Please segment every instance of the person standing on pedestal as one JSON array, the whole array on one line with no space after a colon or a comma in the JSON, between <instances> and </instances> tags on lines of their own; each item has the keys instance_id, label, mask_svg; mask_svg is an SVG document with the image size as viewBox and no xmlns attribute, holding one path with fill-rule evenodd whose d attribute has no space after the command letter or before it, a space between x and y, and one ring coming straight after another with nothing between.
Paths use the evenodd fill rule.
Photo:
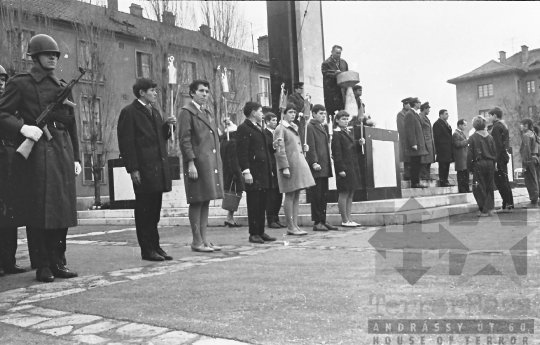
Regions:
<instances>
[{"instance_id":1,"label":"person standing on pedestal","mask_svg":"<svg viewBox=\"0 0 540 345\"><path fill-rule=\"evenodd\" d=\"M457 123L457 127L452 137L452 147L453 155L455 162L455 169L457 173L458 187L459 193L470 193L469 184L469 172L467 169L467 148L468 144L467 139L465 132L467 127L467 123L464 119L460 119Z\"/></svg>"},{"instance_id":2,"label":"person standing on pedestal","mask_svg":"<svg viewBox=\"0 0 540 345\"><path fill-rule=\"evenodd\" d=\"M436 156L436 160L439 166L439 175L440 187L449 187L453 186L448 180L450 164L453 160L452 153L452 129L450 125L447 121L449 116L448 111L444 109L439 111L439 119L433 124L433 132L435 140Z\"/></svg>"},{"instance_id":3,"label":"person standing on pedestal","mask_svg":"<svg viewBox=\"0 0 540 345\"><path fill-rule=\"evenodd\" d=\"M268 192L272 186L272 173L270 155L266 134L263 132L262 125L263 120L262 107L259 103L253 102L247 102L244 107L245 121L238 127L237 136L237 151L238 162L244 178L245 183L249 228L249 242L261 244L265 242L275 241L276 239L265 233L265 216L268 196Z\"/></svg>"},{"instance_id":4,"label":"person standing on pedestal","mask_svg":"<svg viewBox=\"0 0 540 345\"><path fill-rule=\"evenodd\" d=\"M176 118L171 116L164 121L158 110L151 105L157 100L156 82L147 78L138 78L133 86L133 92L137 99L121 110L117 128L119 151L127 171L131 175L135 196L135 220L137 237L141 251L142 260L154 261L173 260L160 246L159 241L158 224L160 220L163 193L172 191L172 183L168 161L167 141L173 134L169 124L176 125Z\"/></svg>"},{"instance_id":5,"label":"person standing on pedestal","mask_svg":"<svg viewBox=\"0 0 540 345\"><path fill-rule=\"evenodd\" d=\"M431 180L430 172L430 168L431 164L435 162L435 149L433 135L433 131L431 123L428 117L430 111L430 107L429 102L426 102L420 106L420 120L428 153L427 155L421 157L421 162L420 179L427 180Z\"/></svg>"},{"instance_id":6,"label":"person standing on pedestal","mask_svg":"<svg viewBox=\"0 0 540 345\"><path fill-rule=\"evenodd\" d=\"M338 45L334 45L332 48L331 56L322 63L321 69L323 76L323 89L325 106L328 114L333 115L337 111L344 109L344 97L342 89L337 83L337 75L342 72L348 71L348 65L345 60L341 59L342 47Z\"/></svg>"},{"instance_id":7,"label":"person standing on pedestal","mask_svg":"<svg viewBox=\"0 0 540 345\"><path fill-rule=\"evenodd\" d=\"M406 155L406 151L407 143L406 135L404 123L404 119L406 114L410 109L409 101L412 99L409 97L402 100L403 107L401 111L397 115L396 121L397 123L397 131L398 129L400 147L399 152L400 158L400 162L403 162L404 167L403 180L410 180L410 157Z\"/></svg>"},{"instance_id":8,"label":"person standing on pedestal","mask_svg":"<svg viewBox=\"0 0 540 345\"><path fill-rule=\"evenodd\" d=\"M277 126L277 116L271 112L265 113L264 120L266 125L264 131L269 148L272 173L272 185L268 192L268 198L266 210L267 223L269 228L286 228L287 226L279 222L279 212L281 208L283 198L283 194L279 192L279 187L275 154L275 150L273 147L273 137L275 129Z\"/></svg>"},{"instance_id":9,"label":"person standing on pedestal","mask_svg":"<svg viewBox=\"0 0 540 345\"><path fill-rule=\"evenodd\" d=\"M312 175L315 181L315 185L309 189L311 197L311 217L314 222L313 231L319 231L338 230L338 228L328 223L326 219L328 188L329 190L328 178L333 176L332 171L329 146L330 142L329 136L323 124L327 115L324 106L317 104L312 108L313 119L310 120L307 129L307 144L309 148L306 158L311 170Z\"/></svg>"},{"instance_id":10,"label":"person standing on pedestal","mask_svg":"<svg viewBox=\"0 0 540 345\"><path fill-rule=\"evenodd\" d=\"M501 213L508 213L513 211L514 205L513 194L509 183L508 172L508 163L510 158L507 150L510 144L508 126L502 119L503 113L501 109L497 107L490 110L490 119L493 124L492 134L495 144L497 157L496 161L495 176L495 184L502 198L502 206Z\"/></svg>"},{"instance_id":11,"label":"person standing on pedestal","mask_svg":"<svg viewBox=\"0 0 540 345\"><path fill-rule=\"evenodd\" d=\"M411 188L426 188L428 187L420 183L420 179L421 157L427 155L428 153L420 119L419 111L421 104L420 100L417 98L411 98L409 101L410 108L406 114L404 120L404 134L406 142L405 149L405 155L410 158L410 172Z\"/></svg>"},{"instance_id":12,"label":"person standing on pedestal","mask_svg":"<svg viewBox=\"0 0 540 345\"><path fill-rule=\"evenodd\" d=\"M179 115L179 143L183 159L184 181L186 196L189 207L189 219L193 237L191 247L192 251L201 252L210 252L219 251L222 249L208 241L206 234L208 224L209 204L211 200L222 199L224 191L218 129L215 120L208 110L203 107L206 103L209 95L209 82L205 80L194 80L189 87L189 94L192 100L183 107Z\"/></svg>"}]
</instances>

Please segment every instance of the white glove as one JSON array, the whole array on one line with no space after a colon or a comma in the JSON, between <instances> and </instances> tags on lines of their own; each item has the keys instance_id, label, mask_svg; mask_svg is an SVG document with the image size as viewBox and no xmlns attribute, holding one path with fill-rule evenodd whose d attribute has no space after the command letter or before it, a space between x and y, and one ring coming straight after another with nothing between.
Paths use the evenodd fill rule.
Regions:
<instances>
[{"instance_id":1,"label":"white glove","mask_svg":"<svg viewBox=\"0 0 540 345\"><path fill-rule=\"evenodd\" d=\"M25 136L25 137L37 142L39 140L43 133L41 129L36 126L23 125L20 131L21 134Z\"/></svg>"},{"instance_id":2,"label":"white glove","mask_svg":"<svg viewBox=\"0 0 540 345\"><path fill-rule=\"evenodd\" d=\"M75 175L78 176L81 172L81 166L79 162L74 162L75 166Z\"/></svg>"}]
</instances>

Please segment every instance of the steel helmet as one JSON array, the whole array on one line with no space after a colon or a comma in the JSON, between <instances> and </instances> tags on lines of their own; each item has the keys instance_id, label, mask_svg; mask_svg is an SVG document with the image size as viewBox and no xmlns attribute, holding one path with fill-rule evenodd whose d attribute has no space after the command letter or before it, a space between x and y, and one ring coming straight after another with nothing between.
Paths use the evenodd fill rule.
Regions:
<instances>
[{"instance_id":1,"label":"steel helmet","mask_svg":"<svg viewBox=\"0 0 540 345\"><path fill-rule=\"evenodd\" d=\"M6 78L6 82L9 78L9 76L4 68L0 65L0 76L4 75Z\"/></svg>"},{"instance_id":2,"label":"steel helmet","mask_svg":"<svg viewBox=\"0 0 540 345\"><path fill-rule=\"evenodd\" d=\"M27 55L33 56L39 53L46 52L53 52L57 53L57 57L60 58L60 53L58 45L56 41L51 37L47 35L43 34L39 34L32 37L29 42L28 45Z\"/></svg>"}]
</instances>

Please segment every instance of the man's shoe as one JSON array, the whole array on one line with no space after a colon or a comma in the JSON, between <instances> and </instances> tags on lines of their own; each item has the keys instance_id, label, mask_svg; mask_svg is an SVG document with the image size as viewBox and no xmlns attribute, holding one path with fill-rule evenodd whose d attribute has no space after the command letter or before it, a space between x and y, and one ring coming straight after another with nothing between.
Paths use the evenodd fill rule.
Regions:
<instances>
[{"instance_id":1,"label":"man's shoe","mask_svg":"<svg viewBox=\"0 0 540 345\"><path fill-rule=\"evenodd\" d=\"M24 273L28 271L28 269L19 267L19 266L15 264L15 265L8 267L4 267L3 269L5 273L10 274L15 274Z\"/></svg>"},{"instance_id":2,"label":"man's shoe","mask_svg":"<svg viewBox=\"0 0 540 345\"><path fill-rule=\"evenodd\" d=\"M276 221L276 224L280 226L281 228L285 228L288 226L278 221Z\"/></svg>"},{"instance_id":3,"label":"man's shoe","mask_svg":"<svg viewBox=\"0 0 540 345\"><path fill-rule=\"evenodd\" d=\"M523 206L523 208L538 208L538 203L536 202L532 202L528 204Z\"/></svg>"},{"instance_id":4,"label":"man's shoe","mask_svg":"<svg viewBox=\"0 0 540 345\"><path fill-rule=\"evenodd\" d=\"M250 236L249 238L249 242L254 243L264 244L264 240L258 235L254 235L256 236Z\"/></svg>"},{"instance_id":5,"label":"man's shoe","mask_svg":"<svg viewBox=\"0 0 540 345\"><path fill-rule=\"evenodd\" d=\"M0 277L5 275L5 274L2 268L0 266Z\"/></svg>"},{"instance_id":6,"label":"man's shoe","mask_svg":"<svg viewBox=\"0 0 540 345\"><path fill-rule=\"evenodd\" d=\"M265 233L264 232L261 236L260 234L260 238L264 240L262 241L269 242L276 241L276 238L272 237Z\"/></svg>"},{"instance_id":7,"label":"man's shoe","mask_svg":"<svg viewBox=\"0 0 540 345\"><path fill-rule=\"evenodd\" d=\"M36 270L36 279L41 282L54 282L54 276L49 267L43 267Z\"/></svg>"},{"instance_id":8,"label":"man's shoe","mask_svg":"<svg viewBox=\"0 0 540 345\"><path fill-rule=\"evenodd\" d=\"M173 257L167 254L163 249L159 248L156 252L157 254L161 256L166 260L173 260Z\"/></svg>"},{"instance_id":9,"label":"man's shoe","mask_svg":"<svg viewBox=\"0 0 540 345\"><path fill-rule=\"evenodd\" d=\"M323 225L329 230L339 230L339 228L330 224L330 223L327 222L329 221L325 221Z\"/></svg>"},{"instance_id":10,"label":"man's shoe","mask_svg":"<svg viewBox=\"0 0 540 345\"><path fill-rule=\"evenodd\" d=\"M403 179L403 181L410 181L410 177L408 177L404 176Z\"/></svg>"},{"instance_id":11,"label":"man's shoe","mask_svg":"<svg viewBox=\"0 0 540 345\"><path fill-rule=\"evenodd\" d=\"M155 252L151 252L149 253L141 256L143 260L152 261L164 261L165 259L164 257Z\"/></svg>"},{"instance_id":12,"label":"man's shoe","mask_svg":"<svg viewBox=\"0 0 540 345\"><path fill-rule=\"evenodd\" d=\"M418 184L413 184L412 183L411 188L427 188L429 187L420 183L416 183Z\"/></svg>"},{"instance_id":13,"label":"man's shoe","mask_svg":"<svg viewBox=\"0 0 540 345\"><path fill-rule=\"evenodd\" d=\"M328 230L322 223L318 223L313 226L313 231L328 231Z\"/></svg>"},{"instance_id":14,"label":"man's shoe","mask_svg":"<svg viewBox=\"0 0 540 345\"><path fill-rule=\"evenodd\" d=\"M277 222L273 222L269 224L268 226L269 228L278 229L282 227L277 223Z\"/></svg>"},{"instance_id":15,"label":"man's shoe","mask_svg":"<svg viewBox=\"0 0 540 345\"><path fill-rule=\"evenodd\" d=\"M62 278L67 279L77 277L78 275L76 272L72 272L64 266L60 264L56 264L51 267L52 274L57 278Z\"/></svg>"},{"instance_id":16,"label":"man's shoe","mask_svg":"<svg viewBox=\"0 0 540 345\"><path fill-rule=\"evenodd\" d=\"M451 187L455 186L455 185L448 183L444 182L440 182L440 187Z\"/></svg>"}]
</instances>

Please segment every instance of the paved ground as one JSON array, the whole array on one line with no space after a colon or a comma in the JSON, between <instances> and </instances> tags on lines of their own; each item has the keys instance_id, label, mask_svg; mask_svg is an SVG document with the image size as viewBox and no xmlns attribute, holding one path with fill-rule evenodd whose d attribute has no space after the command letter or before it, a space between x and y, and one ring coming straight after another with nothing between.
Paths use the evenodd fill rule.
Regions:
<instances>
[{"instance_id":1,"label":"paved ground","mask_svg":"<svg viewBox=\"0 0 540 345\"><path fill-rule=\"evenodd\" d=\"M210 228L212 243L224 245L224 252L208 254L192 253L189 248L190 230L184 227L160 228L161 244L176 260L162 263L141 262L134 229L119 227L79 227L71 230L67 253L68 267L79 272L80 278L42 285L34 280L35 272L0 278L0 344L194 344L198 345L221 344L398 344L399 335L368 333L368 320L393 319L474 319L476 328L479 319L510 319L517 329L521 324L517 319L537 319L540 313L539 238L540 210L529 211L521 210L513 214L480 220L472 214L387 229L361 228L350 231L315 233L308 229L309 235L302 238L285 237L282 230L268 230L269 234L278 237L278 244L253 245L247 242L247 229ZM532 334L487 334L459 335L452 331L437 333L407 334L407 342L431 344L455 344L539 344L540 338ZM29 265L24 231L20 231L19 264ZM384 254L376 251L372 244L389 249ZM445 230L452 235L442 240L436 240Z\"/></svg>"}]
</instances>

